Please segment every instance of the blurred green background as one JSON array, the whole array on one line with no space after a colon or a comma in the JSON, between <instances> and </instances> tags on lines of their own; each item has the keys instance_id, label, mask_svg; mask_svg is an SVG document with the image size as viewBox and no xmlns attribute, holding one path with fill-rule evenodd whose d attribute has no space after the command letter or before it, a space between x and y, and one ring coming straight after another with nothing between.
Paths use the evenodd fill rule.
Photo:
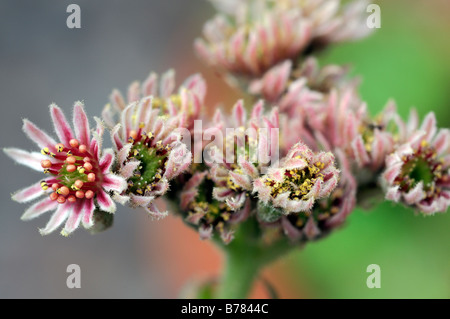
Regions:
<instances>
[{"instance_id":1,"label":"blurred green background","mask_svg":"<svg viewBox=\"0 0 450 319\"><path fill-rule=\"evenodd\" d=\"M391 203L384 203L369 211L355 210L349 218L347 226L321 241L307 245L303 250L297 251L288 257L290 272L295 279L295 285L303 296L310 298L450 298L450 214L437 214L431 217L416 215L412 211ZM381 8L382 27L366 40L334 47L320 58L322 63L351 64L353 74L362 77L361 93L372 114L380 112L389 98L394 98L397 103L399 112L404 117L408 116L411 107L416 107L421 118L429 111L435 111L440 127L450 127L450 42L448 37L450 6L450 1L377 1ZM366 269L369 264L378 264L381 269L381 288L369 289L366 285L367 274Z\"/></svg>"}]
</instances>

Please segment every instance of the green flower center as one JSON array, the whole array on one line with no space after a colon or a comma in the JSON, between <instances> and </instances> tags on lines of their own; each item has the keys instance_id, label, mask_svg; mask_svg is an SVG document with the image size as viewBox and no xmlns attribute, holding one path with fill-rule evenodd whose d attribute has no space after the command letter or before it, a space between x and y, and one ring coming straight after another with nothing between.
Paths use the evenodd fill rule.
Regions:
<instances>
[{"instance_id":1,"label":"green flower center","mask_svg":"<svg viewBox=\"0 0 450 319\"><path fill-rule=\"evenodd\" d=\"M133 144L128 158L129 160L136 159L141 163L133 175L128 180L128 192L140 195L144 195L146 191L152 191L153 189L162 178L165 172L166 164L170 150L170 146L164 146L161 141L153 145L153 135L139 134L139 139L133 140Z\"/></svg>"}]
</instances>

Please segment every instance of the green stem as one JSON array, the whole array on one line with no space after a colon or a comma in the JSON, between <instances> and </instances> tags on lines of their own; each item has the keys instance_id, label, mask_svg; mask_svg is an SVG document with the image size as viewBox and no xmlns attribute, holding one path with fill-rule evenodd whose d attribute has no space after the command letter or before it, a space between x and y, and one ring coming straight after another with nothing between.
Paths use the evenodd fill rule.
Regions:
<instances>
[{"instance_id":1,"label":"green stem","mask_svg":"<svg viewBox=\"0 0 450 319\"><path fill-rule=\"evenodd\" d=\"M229 245L225 246L221 244L225 254L225 269L216 296L217 298L234 299L242 299L247 297L252 287L254 282L258 277L260 271L271 262L275 260L290 250L293 246L284 238L277 241L272 244L268 245L262 242L259 234L260 230L255 219L250 219L240 225L239 229L235 232L235 238Z\"/></svg>"},{"instance_id":2,"label":"green stem","mask_svg":"<svg viewBox=\"0 0 450 319\"><path fill-rule=\"evenodd\" d=\"M238 299L246 298L252 286L254 281L257 277L259 271L262 266L252 250L247 253L240 250L228 250L226 256L225 267L221 283L219 287L217 298Z\"/></svg>"}]
</instances>

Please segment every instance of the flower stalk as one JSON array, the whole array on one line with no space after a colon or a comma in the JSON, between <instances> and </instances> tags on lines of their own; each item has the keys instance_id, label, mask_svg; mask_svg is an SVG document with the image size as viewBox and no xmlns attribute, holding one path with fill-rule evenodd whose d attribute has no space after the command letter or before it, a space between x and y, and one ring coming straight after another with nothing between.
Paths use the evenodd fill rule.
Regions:
<instances>
[{"instance_id":1,"label":"flower stalk","mask_svg":"<svg viewBox=\"0 0 450 319\"><path fill-rule=\"evenodd\" d=\"M261 236L258 223L253 219L249 219L241 224L236 231L234 240L229 245L224 245L221 240L215 241L222 249L225 256L225 260L223 274L215 297L223 299L237 299L248 298L254 283L258 278L261 271L272 262L289 252L295 246L284 237L269 245L260 240Z\"/></svg>"}]
</instances>

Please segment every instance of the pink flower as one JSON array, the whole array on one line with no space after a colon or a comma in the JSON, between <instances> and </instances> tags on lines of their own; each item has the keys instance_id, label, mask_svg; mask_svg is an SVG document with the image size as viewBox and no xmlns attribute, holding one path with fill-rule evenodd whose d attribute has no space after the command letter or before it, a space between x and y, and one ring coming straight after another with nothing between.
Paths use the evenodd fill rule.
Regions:
<instances>
[{"instance_id":1,"label":"pink flower","mask_svg":"<svg viewBox=\"0 0 450 319\"><path fill-rule=\"evenodd\" d=\"M129 85L126 100L118 89L113 90L110 96L110 103L105 106L102 115L105 122L110 128L114 127L119 121L120 113L130 104L138 101L145 97L153 96L152 102L153 108L159 108L164 115L175 116L182 113L184 117L184 127L192 130L193 121L199 117L203 106L206 93L206 83L200 74L195 74L187 78L175 93L175 73L172 69L162 75L159 81L156 73L152 72L142 84L136 81Z\"/></svg>"},{"instance_id":2,"label":"pink flower","mask_svg":"<svg viewBox=\"0 0 450 319\"><path fill-rule=\"evenodd\" d=\"M307 212L311 211L315 202L321 198L328 197L337 185L339 177L339 171L335 166L333 153L325 152L314 153L304 144L300 142L291 148L286 157L281 160L280 164L269 169L269 173L255 180L253 191L264 205L281 209L283 214L287 215L291 213Z\"/></svg>"},{"instance_id":3,"label":"pink flower","mask_svg":"<svg viewBox=\"0 0 450 319\"><path fill-rule=\"evenodd\" d=\"M214 233L218 233L223 242L227 244L233 240L233 236L235 225L244 220L250 215L250 204L249 202L241 209L237 211L232 210L225 202L220 202L213 197L213 191L214 183L212 182L208 171L196 171L185 184L180 195L180 208L185 221L190 225L196 228L199 233L201 239L210 239Z\"/></svg>"},{"instance_id":4,"label":"pink flower","mask_svg":"<svg viewBox=\"0 0 450 319\"><path fill-rule=\"evenodd\" d=\"M118 173L127 180L128 186L122 193L116 193L113 198L123 204L128 202L134 207L144 207L153 217L158 218L166 216L168 212L161 212L154 203L155 199L165 194L169 188L169 182L187 169L191 163L191 153L182 141L182 135L176 130L181 127L182 118L178 116L172 117L160 116L161 110L157 108L152 108L152 97L150 96L129 105L121 112L121 122L112 129L111 134L114 147L117 153L118 165Z\"/></svg>"},{"instance_id":5,"label":"pink flower","mask_svg":"<svg viewBox=\"0 0 450 319\"><path fill-rule=\"evenodd\" d=\"M395 143L392 129L389 126L393 121L396 110L395 104L390 101L382 112L376 117L373 120L368 113L366 103L362 102L352 86L341 90L332 90L321 103L317 103L313 105L306 105L302 112L307 116L306 120L311 134L316 140L322 149L331 150L338 148L342 149L353 162L360 168L366 168L370 171L376 173L384 167L384 162L385 156L393 150Z\"/></svg>"},{"instance_id":6,"label":"pink flower","mask_svg":"<svg viewBox=\"0 0 450 319\"><path fill-rule=\"evenodd\" d=\"M223 118L215 125L225 131L224 151L215 148L213 157L214 161L211 165L211 177L215 184L213 195L215 199L221 202L226 202L228 206L231 210L236 211L242 208L253 189L253 181L261 176L263 170L269 166L273 160L278 161L279 143L279 136L278 132L279 124L279 118L278 111L275 107L269 115L263 115L263 102L259 101L254 105L250 116L248 117L243 105L243 101L241 100L234 105L231 118ZM237 127L232 132L226 130L225 127Z\"/></svg>"},{"instance_id":7,"label":"pink flower","mask_svg":"<svg viewBox=\"0 0 450 319\"><path fill-rule=\"evenodd\" d=\"M434 113L430 111L424 120L420 128L417 130L417 123L415 115L411 118L413 122L408 123L408 131L413 132L405 143L398 146L395 151L386 158L386 168L382 176L382 183L386 191L386 199L391 200L396 202L400 201L409 206L416 208L424 214L433 214L437 212L445 212L450 204L450 178L449 174L450 164L450 152L449 154L450 132L448 129L437 129L436 124L436 119Z\"/></svg>"},{"instance_id":8,"label":"pink flower","mask_svg":"<svg viewBox=\"0 0 450 319\"><path fill-rule=\"evenodd\" d=\"M220 9L226 7L226 12L220 13L205 24L203 31L204 39L196 39L195 47L199 55L211 65L236 75L259 76L276 64L287 59L295 60L308 52L323 48L328 44L361 38L372 31L366 25L366 2L355 1L343 9L338 1L319 1L315 0L301 1L278 1L265 0L261 1L236 1L231 5L219 5Z\"/></svg>"},{"instance_id":9,"label":"pink flower","mask_svg":"<svg viewBox=\"0 0 450 319\"><path fill-rule=\"evenodd\" d=\"M350 167L346 165L345 155L338 150L336 152L339 159L341 170L341 178L337 186L328 197L324 198L318 200L312 211L307 213L291 214L281 217L280 223L284 234L294 241L302 241L315 240L323 237L332 231L344 224L348 216L354 209L356 202L356 194L357 186L356 181L350 171Z\"/></svg>"},{"instance_id":10,"label":"pink flower","mask_svg":"<svg viewBox=\"0 0 450 319\"><path fill-rule=\"evenodd\" d=\"M46 227L39 230L43 235L51 233L65 222L61 235L67 236L71 233L81 224L87 229L94 227L94 210L98 209L105 212L114 213L117 207L110 196L110 191L120 192L127 187L124 179L110 172L114 161L114 153L109 149L102 151L102 136L104 130L101 121L97 119L97 129L91 135L89 124L82 102L76 102L74 106L73 124L75 131L74 133L60 108L54 104L50 105L50 112L59 143L28 120L24 120L23 129L26 135L42 149L41 153L29 152L14 148L4 148L5 153L17 162L36 170L44 170L48 177L30 186L15 193L12 198L17 201L23 203L32 201L44 195L48 195L27 209L22 216L22 220L31 220L49 211L55 210Z\"/></svg>"}]
</instances>

